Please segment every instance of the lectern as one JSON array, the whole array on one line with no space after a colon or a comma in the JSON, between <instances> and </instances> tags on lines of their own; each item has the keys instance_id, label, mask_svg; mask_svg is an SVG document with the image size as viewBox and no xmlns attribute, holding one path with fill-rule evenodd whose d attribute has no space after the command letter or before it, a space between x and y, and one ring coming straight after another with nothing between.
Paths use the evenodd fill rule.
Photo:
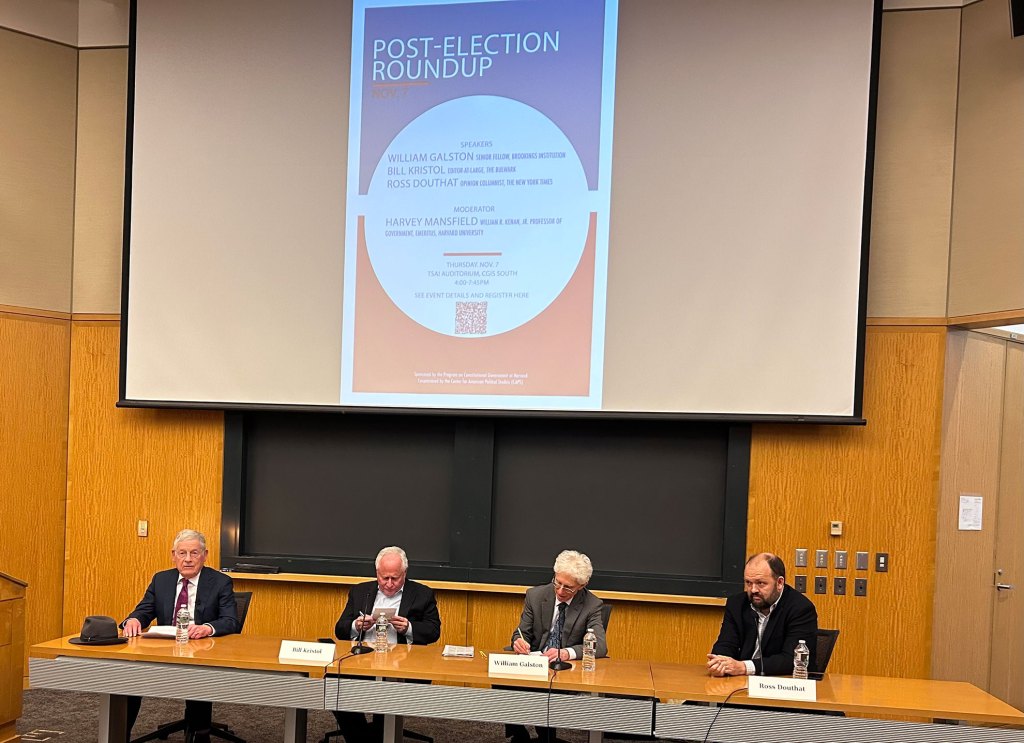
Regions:
<instances>
[{"instance_id":1,"label":"lectern","mask_svg":"<svg viewBox=\"0 0 1024 743\"><path fill-rule=\"evenodd\" d=\"M0 743L17 740L16 722L22 712L22 692L25 657L25 634L24 627L26 583L4 573L0 572Z\"/></svg>"}]
</instances>

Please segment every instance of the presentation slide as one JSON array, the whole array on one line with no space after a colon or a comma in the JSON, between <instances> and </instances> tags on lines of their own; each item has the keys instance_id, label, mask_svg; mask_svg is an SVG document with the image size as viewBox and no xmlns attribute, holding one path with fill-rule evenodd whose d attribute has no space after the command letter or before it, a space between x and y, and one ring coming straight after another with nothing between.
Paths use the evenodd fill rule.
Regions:
<instances>
[{"instance_id":1,"label":"presentation slide","mask_svg":"<svg viewBox=\"0 0 1024 743\"><path fill-rule=\"evenodd\" d=\"M601 406L617 14L616 0L565 0L556 4L526 0L489 0L446 4L358 0L354 6L351 67L341 404L438 407L593 409Z\"/></svg>"},{"instance_id":2,"label":"presentation slide","mask_svg":"<svg viewBox=\"0 0 1024 743\"><path fill-rule=\"evenodd\" d=\"M424 410L431 414L512 414L860 422L868 245L881 0L404 0L134 0L129 68L121 402L128 406L292 407L347 411Z\"/></svg>"}]
</instances>

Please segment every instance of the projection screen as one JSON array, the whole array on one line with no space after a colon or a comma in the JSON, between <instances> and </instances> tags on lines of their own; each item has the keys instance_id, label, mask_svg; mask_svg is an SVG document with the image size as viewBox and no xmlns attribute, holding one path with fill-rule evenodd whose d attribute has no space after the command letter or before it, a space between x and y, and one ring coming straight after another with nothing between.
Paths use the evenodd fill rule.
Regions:
<instances>
[{"instance_id":1,"label":"projection screen","mask_svg":"<svg viewBox=\"0 0 1024 743\"><path fill-rule=\"evenodd\" d=\"M489 0L474 2L352 0L138 0L133 4L122 328L121 404L525 412L853 422L859 419L879 2L872 0Z\"/></svg>"}]
</instances>

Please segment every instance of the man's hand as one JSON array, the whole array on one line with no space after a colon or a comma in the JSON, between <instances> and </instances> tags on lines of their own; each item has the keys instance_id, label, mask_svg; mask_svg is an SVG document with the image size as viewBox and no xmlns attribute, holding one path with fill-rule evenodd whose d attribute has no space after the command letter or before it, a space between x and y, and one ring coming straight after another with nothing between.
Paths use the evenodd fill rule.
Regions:
<instances>
[{"instance_id":1,"label":"man's hand","mask_svg":"<svg viewBox=\"0 0 1024 743\"><path fill-rule=\"evenodd\" d=\"M188 635L189 639L199 639L207 637L213 634L213 629L209 626L205 624L199 625L193 624L188 627Z\"/></svg>"},{"instance_id":2,"label":"man's hand","mask_svg":"<svg viewBox=\"0 0 1024 743\"><path fill-rule=\"evenodd\" d=\"M568 660L568 650L564 648L560 649L554 648L548 648L542 653L549 661L560 660Z\"/></svg>"},{"instance_id":3,"label":"man's hand","mask_svg":"<svg viewBox=\"0 0 1024 743\"><path fill-rule=\"evenodd\" d=\"M390 623L396 630L397 634L405 634L407 631L410 623L407 618L395 614L391 619Z\"/></svg>"},{"instance_id":4,"label":"man's hand","mask_svg":"<svg viewBox=\"0 0 1024 743\"><path fill-rule=\"evenodd\" d=\"M366 631L370 629L374 626L375 622L374 618L370 615L360 615L360 617L355 620L355 627L356 631Z\"/></svg>"},{"instance_id":5,"label":"man's hand","mask_svg":"<svg viewBox=\"0 0 1024 743\"><path fill-rule=\"evenodd\" d=\"M746 668L745 664L727 656L708 653L707 669L710 675L716 677L746 675Z\"/></svg>"},{"instance_id":6,"label":"man's hand","mask_svg":"<svg viewBox=\"0 0 1024 743\"><path fill-rule=\"evenodd\" d=\"M141 634L142 630L141 624L137 618L128 618L123 625L123 635L128 638L137 636Z\"/></svg>"},{"instance_id":7,"label":"man's hand","mask_svg":"<svg viewBox=\"0 0 1024 743\"><path fill-rule=\"evenodd\" d=\"M517 654L530 654L530 646L522 637L517 637L514 641L512 646L514 650Z\"/></svg>"}]
</instances>

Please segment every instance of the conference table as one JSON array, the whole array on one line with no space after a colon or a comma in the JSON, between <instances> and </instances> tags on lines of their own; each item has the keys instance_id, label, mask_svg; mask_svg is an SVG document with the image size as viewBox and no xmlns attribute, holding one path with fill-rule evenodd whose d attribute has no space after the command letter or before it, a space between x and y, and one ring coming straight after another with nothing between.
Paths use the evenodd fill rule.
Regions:
<instances>
[{"instance_id":1,"label":"conference table","mask_svg":"<svg viewBox=\"0 0 1024 743\"><path fill-rule=\"evenodd\" d=\"M235 635L194 640L182 646L168 639L135 638L126 644L107 646L72 645L67 637L35 645L30 649L30 682L32 687L101 693L101 710L98 738L102 741L125 741L125 695L151 696L280 707L285 709L284 741L305 741L306 709L343 710L385 714L385 741L401 739L403 716L539 725L590 731L592 740L600 739L602 731L683 740L704 740L737 743L747 741L974 741L998 743L1024 740L1024 714L968 683L830 674L818 683L816 703L748 699L743 678L709 678L701 665L668 664L610 658L600 660L596 671L584 674L577 661L570 670L549 674L547 679L489 676L486 653L479 651L471 658L443 658L440 646L396 646L387 654L347 655L348 645L338 645L331 665L278 661L281 638ZM937 722L914 722L876 718L880 715L923 718Z\"/></svg>"}]
</instances>

